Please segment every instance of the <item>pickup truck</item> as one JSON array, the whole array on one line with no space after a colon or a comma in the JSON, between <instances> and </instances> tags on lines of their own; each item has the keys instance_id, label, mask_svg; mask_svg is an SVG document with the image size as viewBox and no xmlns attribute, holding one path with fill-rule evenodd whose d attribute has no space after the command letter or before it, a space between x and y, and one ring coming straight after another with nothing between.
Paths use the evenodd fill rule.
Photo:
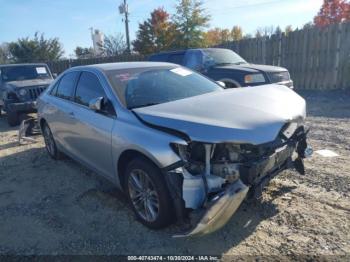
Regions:
<instances>
[{"instance_id":1,"label":"pickup truck","mask_svg":"<svg viewBox=\"0 0 350 262\"><path fill-rule=\"evenodd\" d=\"M7 113L7 121L10 126L14 126L19 124L21 114L26 113L32 113L36 111L36 100L41 93L46 89L53 80L53 76L50 71L48 66L45 64L38 63L34 64L14 64L0 65L0 115L2 110Z\"/></svg>"},{"instance_id":2,"label":"pickup truck","mask_svg":"<svg viewBox=\"0 0 350 262\"><path fill-rule=\"evenodd\" d=\"M224 83L226 88L253 86L268 84L272 83L285 85L290 88L293 88L293 82L287 69L281 67L265 65L251 64L246 61L232 50L219 48L204 48L202 49L192 49L177 51L163 52L151 55L148 61L153 61L168 62L178 64L199 72L212 79Z\"/></svg>"}]
</instances>

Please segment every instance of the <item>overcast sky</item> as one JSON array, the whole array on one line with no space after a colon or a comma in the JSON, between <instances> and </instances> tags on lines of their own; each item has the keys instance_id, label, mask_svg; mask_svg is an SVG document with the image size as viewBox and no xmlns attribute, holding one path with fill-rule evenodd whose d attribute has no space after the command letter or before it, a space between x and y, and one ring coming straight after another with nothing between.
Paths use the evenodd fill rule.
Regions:
<instances>
[{"instance_id":1,"label":"overcast sky","mask_svg":"<svg viewBox=\"0 0 350 262\"><path fill-rule=\"evenodd\" d=\"M92 45L89 28L93 27L102 31L106 34L124 33L124 24L117 7L123 0L0 0L0 43L14 41L20 37L31 36L37 31L42 32L48 37L58 37L65 48L65 56L72 54L76 46L88 47ZM321 6L323 0L204 0L204 7L211 16L210 27L230 28L235 25L242 26L244 33L254 34L256 28L273 25L279 25L282 29L289 24L295 28L313 20ZM135 32L138 27L138 23L147 18L152 10L161 6L170 13L174 13L175 0L128 0L130 16L131 41L135 38Z\"/></svg>"}]
</instances>

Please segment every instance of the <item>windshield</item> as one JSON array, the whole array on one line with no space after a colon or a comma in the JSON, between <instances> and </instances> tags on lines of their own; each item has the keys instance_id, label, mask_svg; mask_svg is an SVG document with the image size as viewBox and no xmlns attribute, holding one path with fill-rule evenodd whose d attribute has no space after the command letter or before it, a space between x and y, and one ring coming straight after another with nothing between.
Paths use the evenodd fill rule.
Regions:
<instances>
[{"instance_id":1,"label":"windshield","mask_svg":"<svg viewBox=\"0 0 350 262\"><path fill-rule=\"evenodd\" d=\"M42 65L32 66L33 65L29 66L25 65L27 66L14 66L4 67L0 68L0 72L2 81L5 82L15 81L28 80L38 79L51 78L51 76L48 71L46 67Z\"/></svg>"},{"instance_id":2,"label":"windshield","mask_svg":"<svg viewBox=\"0 0 350 262\"><path fill-rule=\"evenodd\" d=\"M238 64L236 65L242 64L246 64L247 62L241 57L237 54L231 50L227 49L205 49L203 50L204 56L204 63L207 65L211 66L215 65L234 64Z\"/></svg>"},{"instance_id":3,"label":"windshield","mask_svg":"<svg viewBox=\"0 0 350 262\"><path fill-rule=\"evenodd\" d=\"M164 103L185 98L222 90L222 89L219 85L200 75L182 67L171 67L167 68L163 67L154 67L150 68L140 68L110 71L106 72L108 77L121 102L129 109L142 107Z\"/></svg>"}]
</instances>

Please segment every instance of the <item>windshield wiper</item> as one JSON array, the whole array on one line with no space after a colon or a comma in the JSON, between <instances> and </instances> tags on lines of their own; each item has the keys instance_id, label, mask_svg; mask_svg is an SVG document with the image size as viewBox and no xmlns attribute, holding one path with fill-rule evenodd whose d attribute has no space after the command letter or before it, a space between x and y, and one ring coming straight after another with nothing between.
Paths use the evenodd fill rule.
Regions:
<instances>
[{"instance_id":1,"label":"windshield wiper","mask_svg":"<svg viewBox=\"0 0 350 262\"><path fill-rule=\"evenodd\" d=\"M151 103L148 103L140 105L138 105L129 107L127 108L131 110L132 109L133 109L145 107L151 106L159 104L160 103L156 103L155 102Z\"/></svg>"},{"instance_id":2,"label":"windshield wiper","mask_svg":"<svg viewBox=\"0 0 350 262\"><path fill-rule=\"evenodd\" d=\"M234 63L236 65L246 64L246 62L242 61Z\"/></svg>"}]
</instances>

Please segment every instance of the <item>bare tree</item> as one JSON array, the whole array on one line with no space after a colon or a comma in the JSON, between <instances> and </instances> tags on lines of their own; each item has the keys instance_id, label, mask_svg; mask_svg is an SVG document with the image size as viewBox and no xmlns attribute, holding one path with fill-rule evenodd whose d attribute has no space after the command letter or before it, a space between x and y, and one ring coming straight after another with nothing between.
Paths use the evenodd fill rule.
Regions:
<instances>
[{"instance_id":1,"label":"bare tree","mask_svg":"<svg viewBox=\"0 0 350 262\"><path fill-rule=\"evenodd\" d=\"M123 54L126 50L127 48L126 43L124 39L124 36L120 33L119 33L115 35L109 35L104 38L104 40L103 44L99 44L100 47L102 51L102 55L105 56L113 56Z\"/></svg>"},{"instance_id":2,"label":"bare tree","mask_svg":"<svg viewBox=\"0 0 350 262\"><path fill-rule=\"evenodd\" d=\"M256 31L255 35L258 39L260 37L264 37L271 36L275 31L274 26L270 25L272 26L259 27Z\"/></svg>"}]
</instances>

